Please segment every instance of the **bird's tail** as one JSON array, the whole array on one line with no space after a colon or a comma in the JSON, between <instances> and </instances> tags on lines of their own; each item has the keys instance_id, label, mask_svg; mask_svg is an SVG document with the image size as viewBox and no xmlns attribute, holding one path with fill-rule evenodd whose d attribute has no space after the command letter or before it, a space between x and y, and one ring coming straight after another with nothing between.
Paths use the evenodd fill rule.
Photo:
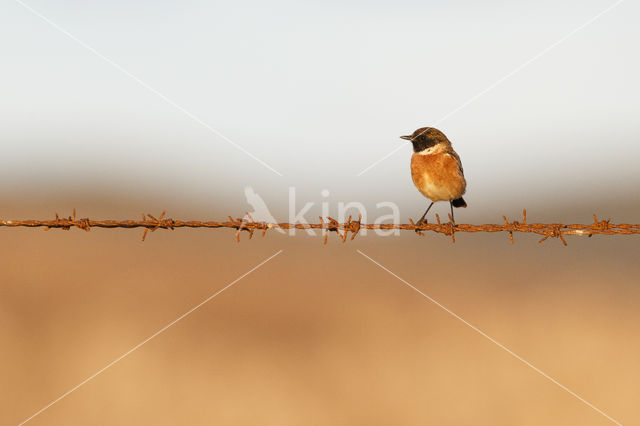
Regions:
<instances>
[{"instance_id":1,"label":"bird's tail","mask_svg":"<svg viewBox=\"0 0 640 426\"><path fill-rule=\"evenodd\" d=\"M460 208L460 207L465 208L467 207L467 205L465 201L461 196L460 198L453 200L452 203L453 207Z\"/></svg>"}]
</instances>

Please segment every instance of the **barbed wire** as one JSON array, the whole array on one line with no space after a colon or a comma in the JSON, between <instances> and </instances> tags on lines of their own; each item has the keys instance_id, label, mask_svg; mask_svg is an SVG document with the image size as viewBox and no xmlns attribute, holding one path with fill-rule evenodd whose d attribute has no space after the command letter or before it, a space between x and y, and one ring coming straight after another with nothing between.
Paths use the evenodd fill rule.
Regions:
<instances>
[{"instance_id":1,"label":"barbed wire","mask_svg":"<svg viewBox=\"0 0 640 426\"><path fill-rule=\"evenodd\" d=\"M65 218L55 214L55 220L0 220L0 227L43 227L47 230L52 229L69 230L73 227L88 231L92 228L114 229L119 228L145 228L141 239L144 241L149 231L153 232L159 229L194 228L230 228L236 230L236 240L240 242L240 232L247 232L250 240L256 231L260 231L263 237L268 230L277 229L285 230L294 229L322 229L326 245L329 232L335 232L344 243L350 234L350 241L362 230L394 230L411 231L421 236L426 232L433 232L450 236L454 244L456 232L507 232L513 245L513 232L537 234L543 236L538 242L543 242L549 238L559 238L566 247L565 235L583 236L602 235L625 235L640 234L640 224L614 224L610 219L598 220L597 215L593 215L594 222L589 224L537 223L527 223L527 212L523 210L522 222L510 221L503 215L504 224L486 224L478 225L453 223L449 214L449 222L442 222L436 213L436 223L416 223L412 220L404 224L369 224L361 222L361 215L356 221L350 216L346 222L340 222L330 217L326 219L319 217L320 223L269 223L256 221L247 213L244 218L233 218L229 216L227 221L188 221L166 218L166 210L157 218L150 214L142 214L141 220L94 220L87 218L76 218L76 212L74 208L72 216Z\"/></svg>"}]
</instances>

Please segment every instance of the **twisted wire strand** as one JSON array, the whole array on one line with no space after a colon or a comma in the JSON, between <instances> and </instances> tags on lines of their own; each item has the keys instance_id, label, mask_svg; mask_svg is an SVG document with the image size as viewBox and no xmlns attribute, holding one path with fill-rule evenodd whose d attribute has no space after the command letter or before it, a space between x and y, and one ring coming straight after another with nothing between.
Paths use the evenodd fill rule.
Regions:
<instances>
[{"instance_id":1,"label":"twisted wire strand","mask_svg":"<svg viewBox=\"0 0 640 426\"><path fill-rule=\"evenodd\" d=\"M509 220L503 215L503 224L454 224L449 216L449 222L442 222L437 214L435 223L414 223L410 218L409 223L391 224L375 224L361 223L360 216L356 221L350 216L346 222L339 222L329 216L326 220L320 216L320 223L270 223L254 221L249 214L244 218L233 218L229 216L227 221L179 220L165 217L166 211L156 218L150 214L143 214L140 220L97 220L86 218L76 218L75 208L72 216L60 217L56 212L55 219L47 220L0 220L0 227L23 227L68 230L75 227L89 232L91 228L117 229L145 228L142 238L143 242L149 231L153 232L159 229L194 228L230 228L236 230L236 240L240 242L240 232L247 232L250 239L256 231L261 231L262 237L270 229L314 229L323 230L325 245L329 232L336 232L342 241L346 242L348 235L352 241L360 230L394 230L411 231L423 236L425 232L434 232L449 236L455 244L455 233L460 232L507 232L511 243L513 243L513 232L532 233L544 237L538 242L542 242L550 238L558 238L566 245L565 235L581 236L604 235L631 235L640 234L640 224L614 224L610 219L598 220L597 216L593 215L594 222L589 224L537 223L527 223L526 210L523 210L522 222Z\"/></svg>"}]
</instances>

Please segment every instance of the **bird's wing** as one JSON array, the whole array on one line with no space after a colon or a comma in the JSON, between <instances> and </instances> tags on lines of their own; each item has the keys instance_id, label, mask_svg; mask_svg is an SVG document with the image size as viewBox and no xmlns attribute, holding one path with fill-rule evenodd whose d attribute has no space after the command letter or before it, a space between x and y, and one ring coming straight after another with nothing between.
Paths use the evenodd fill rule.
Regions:
<instances>
[{"instance_id":1,"label":"bird's wing","mask_svg":"<svg viewBox=\"0 0 640 426\"><path fill-rule=\"evenodd\" d=\"M461 174L464 175L464 173L460 157L459 156L453 149L451 149L446 151L446 153L449 155L456 161Z\"/></svg>"}]
</instances>

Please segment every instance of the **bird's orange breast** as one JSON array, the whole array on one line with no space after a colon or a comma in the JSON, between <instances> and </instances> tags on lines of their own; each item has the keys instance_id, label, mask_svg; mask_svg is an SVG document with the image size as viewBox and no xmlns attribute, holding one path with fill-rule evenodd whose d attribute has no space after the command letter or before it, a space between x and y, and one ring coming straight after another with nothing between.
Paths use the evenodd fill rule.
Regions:
<instances>
[{"instance_id":1,"label":"bird's orange breast","mask_svg":"<svg viewBox=\"0 0 640 426\"><path fill-rule=\"evenodd\" d=\"M450 201L461 197L464 193L466 189L466 182L459 163L453 156L445 152L435 152L435 153L423 155L424 154L413 153L411 161L411 173L414 184L422 194L433 201Z\"/></svg>"}]
</instances>

